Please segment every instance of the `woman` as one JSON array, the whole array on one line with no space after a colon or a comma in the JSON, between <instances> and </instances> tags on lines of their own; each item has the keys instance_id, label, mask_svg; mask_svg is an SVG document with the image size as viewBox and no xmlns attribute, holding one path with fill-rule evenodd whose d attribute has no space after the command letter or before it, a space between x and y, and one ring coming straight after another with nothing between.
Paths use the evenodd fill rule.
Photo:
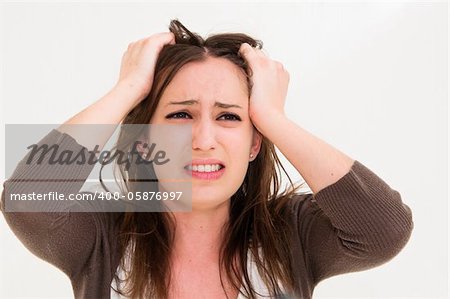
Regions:
<instances>
[{"instance_id":1,"label":"woman","mask_svg":"<svg viewBox=\"0 0 450 299\"><path fill-rule=\"evenodd\" d=\"M410 236L413 226L411 210L402 202L400 195L366 167L301 128L286 117L283 109L290 76L280 63L272 60L261 51L261 43L244 34L217 34L204 40L175 20L170 23L170 32L157 34L130 44L122 59L119 81L110 92L48 135L40 143L60 144L60 150L92 149L99 144L103 146L112 132L105 132L92 139L73 129L69 125L88 124L175 124L192 126L192 212L152 213L4 213L6 220L19 238L35 254L62 269L70 277L76 298L108 298L111 293L111 284L114 279L118 293L133 298L240 298L275 297L310 298L316 285L325 278L348 272L364 270L387 262L404 247ZM280 184L276 169L282 167L276 154L274 145L284 154L306 181L313 193L299 194L294 187L279 194ZM11 179L5 181L2 202L13 192L23 191L12 179L32 173L37 177L41 175L36 166L20 163ZM68 177L86 178L93 167L73 166L56 170ZM62 193L79 192L81 182L59 186ZM135 165L123 176L129 179L139 177L140 169ZM131 149L121 133L117 145L119 149ZM133 192L137 190L128 180L126 187ZM139 153L145 157L142 146ZM212 175L205 175L206 168Z\"/></svg>"}]
</instances>

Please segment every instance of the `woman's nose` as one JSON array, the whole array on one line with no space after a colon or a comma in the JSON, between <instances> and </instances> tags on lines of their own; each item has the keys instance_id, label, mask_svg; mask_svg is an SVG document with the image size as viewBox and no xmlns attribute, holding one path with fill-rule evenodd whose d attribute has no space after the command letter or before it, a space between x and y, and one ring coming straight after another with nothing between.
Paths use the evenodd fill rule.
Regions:
<instances>
[{"instance_id":1,"label":"woman's nose","mask_svg":"<svg viewBox=\"0 0 450 299\"><path fill-rule=\"evenodd\" d=\"M194 124L193 123L192 140L192 150L198 150L207 151L215 148L215 141L216 143L215 136L214 127L210 120L201 120Z\"/></svg>"}]
</instances>

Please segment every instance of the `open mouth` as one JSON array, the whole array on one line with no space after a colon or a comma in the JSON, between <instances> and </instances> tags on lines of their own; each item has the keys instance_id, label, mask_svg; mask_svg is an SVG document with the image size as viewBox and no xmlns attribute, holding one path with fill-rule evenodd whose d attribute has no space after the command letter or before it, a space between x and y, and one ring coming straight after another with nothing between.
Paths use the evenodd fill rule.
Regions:
<instances>
[{"instance_id":1,"label":"open mouth","mask_svg":"<svg viewBox=\"0 0 450 299\"><path fill-rule=\"evenodd\" d=\"M187 170L193 172L207 173L220 171L222 169L226 167L222 164L200 164L194 165L190 164L183 167Z\"/></svg>"},{"instance_id":2,"label":"open mouth","mask_svg":"<svg viewBox=\"0 0 450 299\"><path fill-rule=\"evenodd\" d=\"M210 181L218 179L224 174L225 170L225 166L223 162L219 160L215 159L194 159L187 164L184 168L188 174L194 179L205 180Z\"/></svg>"}]
</instances>

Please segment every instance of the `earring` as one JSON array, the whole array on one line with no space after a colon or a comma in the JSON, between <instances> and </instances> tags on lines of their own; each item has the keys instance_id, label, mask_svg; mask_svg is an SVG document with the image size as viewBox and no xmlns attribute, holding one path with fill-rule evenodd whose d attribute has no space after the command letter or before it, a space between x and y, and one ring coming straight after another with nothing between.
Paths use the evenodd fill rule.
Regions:
<instances>
[{"instance_id":1,"label":"earring","mask_svg":"<svg viewBox=\"0 0 450 299\"><path fill-rule=\"evenodd\" d=\"M250 158L253 158L253 154L250 154Z\"/></svg>"}]
</instances>

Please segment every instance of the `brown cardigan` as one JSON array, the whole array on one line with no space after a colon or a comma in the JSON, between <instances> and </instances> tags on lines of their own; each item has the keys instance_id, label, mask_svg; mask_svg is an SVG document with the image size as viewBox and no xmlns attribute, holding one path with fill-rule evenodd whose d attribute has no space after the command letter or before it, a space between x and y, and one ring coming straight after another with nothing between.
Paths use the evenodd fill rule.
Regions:
<instances>
[{"instance_id":1,"label":"brown cardigan","mask_svg":"<svg viewBox=\"0 0 450 299\"><path fill-rule=\"evenodd\" d=\"M359 162L355 161L350 171L338 181L315 194L297 194L289 203L290 219L295 236L291 250L297 284L296 298L311 298L315 286L323 279L340 274L368 269L385 263L398 254L408 241L413 229L413 220L410 208L402 202L400 194L394 190L375 174ZM18 165L13 174L5 183L0 207L9 226L22 243L35 255L59 268L70 278L76 298L110 298L112 280L120 259L118 254L116 238L120 213L102 212L81 213L75 212L5 212L4 201L9 198L9 193L46 192L42 186L25 190L12 179L45 177L46 168L35 164L25 165L26 156ZM79 192L93 166L79 165L64 166L52 165L51 171L62 178L78 178L80 182L55 186L51 190L66 194ZM37 144L59 144L60 150L69 149L78 152L84 148L70 136L57 130L53 130Z\"/></svg>"}]
</instances>

